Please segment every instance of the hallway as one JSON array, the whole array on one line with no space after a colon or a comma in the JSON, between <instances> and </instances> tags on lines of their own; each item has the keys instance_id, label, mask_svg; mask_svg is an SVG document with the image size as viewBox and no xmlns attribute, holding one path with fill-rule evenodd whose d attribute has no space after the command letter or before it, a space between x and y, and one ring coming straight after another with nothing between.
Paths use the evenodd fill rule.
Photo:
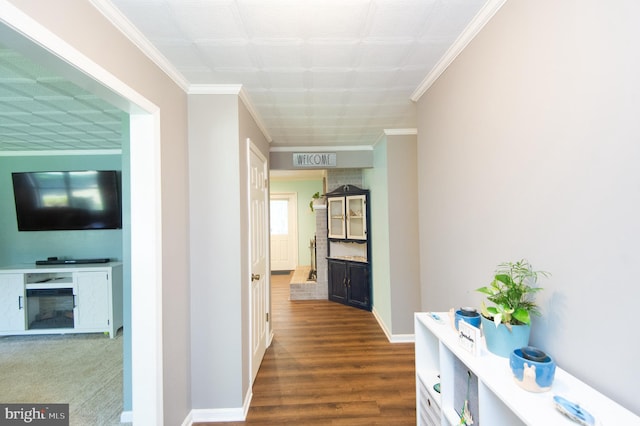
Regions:
<instances>
[{"instance_id":1,"label":"hallway","mask_svg":"<svg viewBox=\"0 0 640 426\"><path fill-rule=\"evenodd\" d=\"M328 301L288 301L288 286L290 275L272 273L272 312L275 337L267 351L253 387L253 397L246 422L216 423L200 423L200 425L393 425L416 425L415 408L414 348L412 343L390 344L371 312L348 307Z\"/></svg>"}]
</instances>

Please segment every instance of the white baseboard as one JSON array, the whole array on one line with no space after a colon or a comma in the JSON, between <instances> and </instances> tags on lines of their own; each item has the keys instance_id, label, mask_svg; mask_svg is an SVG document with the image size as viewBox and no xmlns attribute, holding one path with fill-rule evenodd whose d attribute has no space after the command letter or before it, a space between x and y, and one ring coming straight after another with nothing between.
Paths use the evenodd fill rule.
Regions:
<instances>
[{"instance_id":1,"label":"white baseboard","mask_svg":"<svg viewBox=\"0 0 640 426\"><path fill-rule=\"evenodd\" d=\"M208 409L192 409L191 411L181 426L189 426L194 423L205 422L225 422L242 421L246 420L247 415L252 397L252 393L250 390L246 396L242 407L234 408Z\"/></svg>"},{"instance_id":2,"label":"white baseboard","mask_svg":"<svg viewBox=\"0 0 640 426\"><path fill-rule=\"evenodd\" d=\"M133 421L133 412L131 411L123 411L121 414L120 419L120 423L132 423Z\"/></svg>"},{"instance_id":3,"label":"white baseboard","mask_svg":"<svg viewBox=\"0 0 640 426\"><path fill-rule=\"evenodd\" d=\"M398 334L394 335L391 333L389 331L374 307L373 306L372 312L376 320L381 328L385 334L390 343L411 343L415 342L415 334Z\"/></svg>"}]
</instances>

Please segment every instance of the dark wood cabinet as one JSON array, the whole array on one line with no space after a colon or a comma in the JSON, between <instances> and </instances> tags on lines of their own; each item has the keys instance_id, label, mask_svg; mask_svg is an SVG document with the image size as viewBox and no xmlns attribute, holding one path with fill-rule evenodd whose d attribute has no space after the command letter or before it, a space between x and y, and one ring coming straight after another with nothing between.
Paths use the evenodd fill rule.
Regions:
<instances>
[{"instance_id":1,"label":"dark wood cabinet","mask_svg":"<svg viewBox=\"0 0 640 426\"><path fill-rule=\"evenodd\" d=\"M330 300L370 311L372 307L371 287L371 258L369 214L369 192L352 185L345 185L327 194L328 206L328 268L329 296Z\"/></svg>"},{"instance_id":2,"label":"dark wood cabinet","mask_svg":"<svg viewBox=\"0 0 640 426\"><path fill-rule=\"evenodd\" d=\"M328 264L329 283L330 287L329 296L330 300L356 307L367 310L371 310L370 286L370 280L369 265L365 263L347 261L343 260L329 259Z\"/></svg>"},{"instance_id":3,"label":"dark wood cabinet","mask_svg":"<svg viewBox=\"0 0 640 426\"><path fill-rule=\"evenodd\" d=\"M347 304L348 299L347 290L347 267L346 262L337 260L329 259L328 264L329 298L329 299L336 302Z\"/></svg>"}]
</instances>

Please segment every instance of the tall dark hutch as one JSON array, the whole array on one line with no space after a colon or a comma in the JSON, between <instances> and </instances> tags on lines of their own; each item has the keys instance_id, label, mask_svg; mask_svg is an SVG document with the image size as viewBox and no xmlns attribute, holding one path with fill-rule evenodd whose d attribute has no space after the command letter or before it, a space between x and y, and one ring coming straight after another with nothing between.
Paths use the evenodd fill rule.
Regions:
<instances>
[{"instance_id":1,"label":"tall dark hutch","mask_svg":"<svg viewBox=\"0 0 640 426\"><path fill-rule=\"evenodd\" d=\"M372 306L371 287L371 257L370 228L369 191L352 185L344 185L331 192L327 193L328 237L328 273L329 299L336 302L370 311Z\"/></svg>"}]
</instances>

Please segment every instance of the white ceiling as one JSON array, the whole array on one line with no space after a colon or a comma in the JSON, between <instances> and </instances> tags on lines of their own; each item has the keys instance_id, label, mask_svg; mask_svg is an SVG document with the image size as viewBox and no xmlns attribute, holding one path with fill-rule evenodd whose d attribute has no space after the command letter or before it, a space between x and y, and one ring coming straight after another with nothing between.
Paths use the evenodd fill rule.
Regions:
<instances>
[{"instance_id":1,"label":"white ceiling","mask_svg":"<svg viewBox=\"0 0 640 426\"><path fill-rule=\"evenodd\" d=\"M110 19L188 92L207 90L215 92L217 85L242 85L243 92L274 147L317 147L373 145L385 129L415 128L416 124L414 98L428 75L438 67L452 45L460 44L459 38L487 5L497 0L107 0L92 0L93 4ZM120 145L120 117L116 109L0 45L0 150L113 148Z\"/></svg>"},{"instance_id":2,"label":"white ceiling","mask_svg":"<svg viewBox=\"0 0 640 426\"><path fill-rule=\"evenodd\" d=\"M24 151L77 150L103 150L120 149L122 144L122 112L93 95L10 49L0 44L0 151L9 152Z\"/></svg>"}]
</instances>

